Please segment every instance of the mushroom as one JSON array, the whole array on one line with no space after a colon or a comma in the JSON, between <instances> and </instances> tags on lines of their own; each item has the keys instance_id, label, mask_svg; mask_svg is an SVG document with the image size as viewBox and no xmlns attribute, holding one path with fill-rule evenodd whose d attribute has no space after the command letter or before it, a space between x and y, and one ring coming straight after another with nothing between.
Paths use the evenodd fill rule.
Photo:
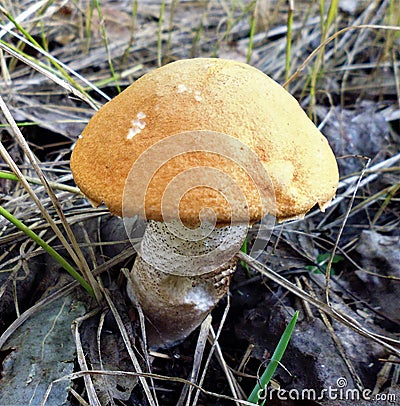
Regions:
<instances>
[{"instance_id":1,"label":"mushroom","mask_svg":"<svg viewBox=\"0 0 400 406\"><path fill-rule=\"evenodd\" d=\"M140 304L148 321L150 345L155 347L172 345L182 340L198 326L227 292L230 279L236 265L235 257L247 235L248 227L268 214L280 221L301 217L317 204L323 211L335 194L338 182L338 169L334 155L327 141L301 108L296 100L278 84L256 68L231 60L208 58L197 58L173 62L144 75L103 107L92 117L76 144L71 157L71 167L75 181L85 195L97 205L104 202L112 213L123 217L127 231L131 232L138 218L146 220L147 224L128 282L128 294L132 301Z\"/></svg>"}]
</instances>

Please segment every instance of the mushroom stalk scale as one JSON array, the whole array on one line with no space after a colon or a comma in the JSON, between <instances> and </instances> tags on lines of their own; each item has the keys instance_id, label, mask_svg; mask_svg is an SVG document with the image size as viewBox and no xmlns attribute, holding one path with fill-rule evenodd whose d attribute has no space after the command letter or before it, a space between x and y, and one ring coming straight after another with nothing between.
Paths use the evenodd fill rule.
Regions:
<instances>
[{"instance_id":1,"label":"mushroom stalk scale","mask_svg":"<svg viewBox=\"0 0 400 406\"><path fill-rule=\"evenodd\" d=\"M186 226L181 228L181 238L176 237L176 227L171 233L167 223L149 221L128 282L128 294L133 303L138 302L145 312L149 322L148 340L152 345L168 347L175 344L191 333L204 319L227 292L229 286L230 278L236 267L236 260L234 256L240 247L247 233L247 227L241 225L216 228L204 238L192 240L190 231L185 239ZM214 257L213 250L222 244L225 250L217 261L223 263L218 266L215 258L206 260L205 256Z\"/></svg>"}]
</instances>

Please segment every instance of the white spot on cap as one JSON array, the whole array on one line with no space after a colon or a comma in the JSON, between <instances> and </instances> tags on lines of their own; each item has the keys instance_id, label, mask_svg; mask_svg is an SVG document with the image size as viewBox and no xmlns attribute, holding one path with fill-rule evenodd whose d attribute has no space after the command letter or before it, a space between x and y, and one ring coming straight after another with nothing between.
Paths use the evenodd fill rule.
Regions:
<instances>
[{"instance_id":1,"label":"white spot on cap","mask_svg":"<svg viewBox=\"0 0 400 406\"><path fill-rule=\"evenodd\" d=\"M202 93L198 90L195 90L194 93L194 97L196 101L201 102L203 100L201 94Z\"/></svg>"},{"instance_id":2,"label":"white spot on cap","mask_svg":"<svg viewBox=\"0 0 400 406\"><path fill-rule=\"evenodd\" d=\"M177 93L180 94L186 93L193 94L194 99L199 102L200 102L203 100L201 94L202 93L198 90L194 90L193 92L193 89L189 88L184 84L178 84L177 89Z\"/></svg>"},{"instance_id":3,"label":"white spot on cap","mask_svg":"<svg viewBox=\"0 0 400 406\"><path fill-rule=\"evenodd\" d=\"M134 136L140 133L146 126L146 125L145 121L141 121L146 118L146 114L142 112L138 112L137 114L137 118L132 120L131 122L132 126L129 130L127 137L127 140L131 140Z\"/></svg>"},{"instance_id":4,"label":"white spot on cap","mask_svg":"<svg viewBox=\"0 0 400 406\"><path fill-rule=\"evenodd\" d=\"M187 87L183 84L178 84L177 93L183 93L187 91L188 91Z\"/></svg>"}]
</instances>

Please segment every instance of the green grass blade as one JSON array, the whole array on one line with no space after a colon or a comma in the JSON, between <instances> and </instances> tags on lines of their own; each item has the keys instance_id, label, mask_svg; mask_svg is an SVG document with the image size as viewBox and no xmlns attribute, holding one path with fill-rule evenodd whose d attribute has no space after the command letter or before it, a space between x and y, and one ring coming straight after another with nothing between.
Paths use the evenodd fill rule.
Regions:
<instances>
[{"instance_id":1,"label":"green grass blade","mask_svg":"<svg viewBox=\"0 0 400 406\"><path fill-rule=\"evenodd\" d=\"M46 52L45 47L40 44L19 24L17 20L12 17L5 9L1 8L1 11L10 22L14 25L17 30L21 32L24 37L28 40L28 44ZM53 59L48 57L45 55L52 65L54 66L61 76L65 78L66 80L80 91L83 92L82 88L68 73L62 66Z\"/></svg>"},{"instance_id":2,"label":"green grass blade","mask_svg":"<svg viewBox=\"0 0 400 406\"><path fill-rule=\"evenodd\" d=\"M94 0L94 5L95 5L100 23L102 37L104 46L106 51L110 73L113 79L118 93L122 92L120 87L118 79L114 66L111 53L110 51L108 39L104 21L104 17L98 0Z\"/></svg>"},{"instance_id":3,"label":"green grass blade","mask_svg":"<svg viewBox=\"0 0 400 406\"><path fill-rule=\"evenodd\" d=\"M65 191L76 194L82 194L79 189L79 188L71 186L56 182L48 181L48 185L49 184L51 188ZM4 179L8 180L19 181L19 179L14 173L5 171L0 171L0 179ZM43 185L40 179L39 178L29 177L30 176L25 176L25 178L29 183L37 185Z\"/></svg>"},{"instance_id":4,"label":"green grass blade","mask_svg":"<svg viewBox=\"0 0 400 406\"><path fill-rule=\"evenodd\" d=\"M296 311L281 337L278 344L266 369L257 383L249 397L248 401L255 404L259 404L260 396L260 391L264 391L271 379L284 354L290 339L293 333L298 317L299 312ZM262 406L265 402L265 398L261 404Z\"/></svg>"},{"instance_id":5,"label":"green grass blade","mask_svg":"<svg viewBox=\"0 0 400 406\"><path fill-rule=\"evenodd\" d=\"M248 237L246 237L240 250L246 254L248 253ZM248 265L245 261L242 260L241 263L242 266L245 270L248 277L250 277L250 269Z\"/></svg>"},{"instance_id":6,"label":"green grass blade","mask_svg":"<svg viewBox=\"0 0 400 406\"><path fill-rule=\"evenodd\" d=\"M292 34L293 30L294 8L294 1L292 0L289 3L287 19L287 33L286 37L285 58L285 81L289 80L290 74L291 60L291 56Z\"/></svg>"},{"instance_id":7,"label":"green grass blade","mask_svg":"<svg viewBox=\"0 0 400 406\"><path fill-rule=\"evenodd\" d=\"M322 75L324 54L325 54L325 47L321 47L321 51L318 55L314 65L313 70L311 74L310 85L310 104L308 110L310 117L313 117L316 100L316 89L318 78ZM328 35L330 27L333 25L339 7L338 0L332 0L329 7L327 15L324 21L325 6L325 2L321 0L320 2L321 22L321 44L324 43Z\"/></svg>"},{"instance_id":8,"label":"green grass blade","mask_svg":"<svg viewBox=\"0 0 400 406\"><path fill-rule=\"evenodd\" d=\"M256 26L256 23L255 12L254 12L251 18L250 26L249 41L246 58L246 63L249 63L251 59L253 50L254 38Z\"/></svg>"},{"instance_id":9,"label":"green grass blade","mask_svg":"<svg viewBox=\"0 0 400 406\"><path fill-rule=\"evenodd\" d=\"M0 178L3 179L17 181L19 181L18 177L14 174L10 172L8 172L0 171Z\"/></svg>"},{"instance_id":10,"label":"green grass blade","mask_svg":"<svg viewBox=\"0 0 400 406\"><path fill-rule=\"evenodd\" d=\"M40 246L62 266L73 278L77 280L88 293L93 296L93 291L91 287L81 275L56 251L39 236L32 230L1 206L0 207L0 214Z\"/></svg>"},{"instance_id":11,"label":"green grass blade","mask_svg":"<svg viewBox=\"0 0 400 406\"><path fill-rule=\"evenodd\" d=\"M159 20L158 24L157 39L157 63L159 67L162 66L162 58L163 60L162 53L162 37L164 16L166 5L166 1L162 0L160 7Z\"/></svg>"}]
</instances>

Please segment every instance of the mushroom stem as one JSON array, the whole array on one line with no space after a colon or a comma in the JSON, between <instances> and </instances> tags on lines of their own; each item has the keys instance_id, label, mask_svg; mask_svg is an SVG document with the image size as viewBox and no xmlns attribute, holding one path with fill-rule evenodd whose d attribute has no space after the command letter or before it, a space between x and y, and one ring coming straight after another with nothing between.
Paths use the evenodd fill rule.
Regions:
<instances>
[{"instance_id":1,"label":"mushroom stem","mask_svg":"<svg viewBox=\"0 0 400 406\"><path fill-rule=\"evenodd\" d=\"M194 329L198 327L219 301L228 291L230 278L236 267L236 260L235 255L239 250L246 235L247 227L238 225L216 228L204 234L204 227L201 232L202 238L194 238L194 235L200 236L198 230L188 229L182 225L178 226L154 221L149 221L140 248L128 281L128 294L133 303L139 303L143 310L149 323L148 328L148 341L151 347L167 347L177 344L188 336Z\"/></svg>"}]
</instances>

